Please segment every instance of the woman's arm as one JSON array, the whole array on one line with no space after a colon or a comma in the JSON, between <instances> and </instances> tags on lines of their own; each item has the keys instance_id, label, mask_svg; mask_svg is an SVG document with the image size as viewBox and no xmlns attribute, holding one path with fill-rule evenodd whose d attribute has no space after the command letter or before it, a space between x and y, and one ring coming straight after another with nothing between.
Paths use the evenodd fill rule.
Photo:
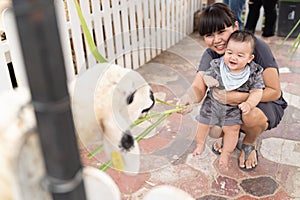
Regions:
<instances>
[{"instance_id":1,"label":"woman's arm","mask_svg":"<svg viewBox=\"0 0 300 200\"><path fill-rule=\"evenodd\" d=\"M247 101L245 100L249 97L249 93L247 92L240 92L235 90L233 91L226 91L225 89L221 90L221 89L214 88L213 91L213 97L219 102L223 104L227 104L235 106L241 103L242 102Z\"/></svg>"},{"instance_id":2,"label":"woman's arm","mask_svg":"<svg viewBox=\"0 0 300 200\"><path fill-rule=\"evenodd\" d=\"M263 95L261 101L261 102L265 102L274 101L280 98L281 94L281 92L279 76L278 72L276 68L268 67L270 68L266 68L263 72L263 81L264 79L265 88L263 91Z\"/></svg>"},{"instance_id":3,"label":"woman's arm","mask_svg":"<svg viewBox=\"0 0 300 200\"><path fill-rule=\"evenodd\" d=\"M254 52L255 57L254 58L254 62L255 62L264 68L263 74L262 72L265 88L263 92L263 96L261 102L267 102L276 100L280 98L281 94L280 82L279 78L278 69L278 65L270 48L268 44L265 43L262 39L258 38L257 39Z\"/></svg>"}]
</instances>

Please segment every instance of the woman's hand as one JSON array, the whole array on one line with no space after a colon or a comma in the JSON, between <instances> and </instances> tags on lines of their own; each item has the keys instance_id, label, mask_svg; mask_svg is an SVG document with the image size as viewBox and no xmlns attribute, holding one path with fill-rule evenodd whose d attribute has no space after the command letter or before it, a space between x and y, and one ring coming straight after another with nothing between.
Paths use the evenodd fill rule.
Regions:
<instances>
[{"instance_id":1,"label":"woman's hand","mask_svg":"<svg viewBox=\"0 0 300 200\"><path fill-rule=\"evenodd\" d=\"M227 91L224 89L221 90L221 89L214 88L212 93L214 98L219 102L223 104L228 104L233 106L237 106L239 103L243 102L248 98L249 94L249 93L244 92L240 92L233 90L235 91Z\"/></svg>"}]
</instances>

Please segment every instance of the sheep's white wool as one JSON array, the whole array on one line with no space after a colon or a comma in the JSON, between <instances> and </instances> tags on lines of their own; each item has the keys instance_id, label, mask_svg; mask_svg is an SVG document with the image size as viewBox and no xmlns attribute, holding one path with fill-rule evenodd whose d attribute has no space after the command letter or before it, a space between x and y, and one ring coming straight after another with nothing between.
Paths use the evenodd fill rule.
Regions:
<instances>
[{"instance_id":1,"label":"sheep's white wool","mask_svg":"<svg viewBox=\"0 0 300 200\"><path fill-rule=\"evenodd\" d=\"M0 172L0 199L10 200L14 198L13 194L15 194L17 189L17 179L16 175L18 162L18 156L20 152L22 143L24 142L24 133L35 126L35 121L32 107L28 105L30 98L30 94L28 89L20 88L14 91L8 91L0 93L0 108L2 115L0 118Z\"/></svg>"},{"instance_id":2,"label":"sheep's white wool","mask_svg":"<svg viewBox=\"0 0 300 200\"><path fill-rule=\"evenodd\" d=\"M140 74L132 70L123 68L116 65L106 63L96 65L79 76L73 85L72 100L72 107L75 124L77 132L83 144L88 146L96 143L100 141L104 144L104 149L109 160L113 151L121 152L124 159L125 168L125 172L134 173L138 172L139 166L139 150L137 142L134 140L134 146L129 152L125 152L120 148L120 144L122 137L134 120L139 118L143 110L148 109L154 104L153 99L150 98L151 94L151 89L147 82L142 77Z\"/></svg>"}]
</instances>

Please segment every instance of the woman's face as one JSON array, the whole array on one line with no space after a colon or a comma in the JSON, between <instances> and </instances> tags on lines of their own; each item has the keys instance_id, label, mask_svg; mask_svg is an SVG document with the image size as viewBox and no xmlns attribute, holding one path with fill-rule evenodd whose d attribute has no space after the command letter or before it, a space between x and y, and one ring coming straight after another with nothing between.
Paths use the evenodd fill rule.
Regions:
<instances>
[{"instance_id":1,"label":"woman's face","mask_svg":"<svg viewBox=\"0 0 300 200\"><path fill-rule=\"evenodd\" d=\"M204 35L204 40L208 47L220 55L223 55L225 52L228 39L233 32L238 29L238 26L235 25L235 26L226 27L225 29L209 34Z\"/></svg>"}]
</instances>

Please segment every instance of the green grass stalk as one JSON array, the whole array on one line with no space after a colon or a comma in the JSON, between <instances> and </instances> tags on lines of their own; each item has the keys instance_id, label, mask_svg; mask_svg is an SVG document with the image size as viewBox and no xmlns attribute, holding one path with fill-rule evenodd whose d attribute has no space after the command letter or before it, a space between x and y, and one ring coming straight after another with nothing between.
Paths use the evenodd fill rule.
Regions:
<instances>
[{"instance_id":1,"label":"green grass stalk","mask_svg":"<svg viewBox=\"0 0 300 200\"><path fill-rule=\"evenodd\" d=\"M82 26L82 29L88 44L88 46L93 55L96 59L98 62L102 63L106 63L107 61L99 52L94 42L92 35L90 33L85 20L83 16L82 12L78 3L77 0L74 0L74 2L77 12L79 18Z\"/></svg>"}]
</instances>

